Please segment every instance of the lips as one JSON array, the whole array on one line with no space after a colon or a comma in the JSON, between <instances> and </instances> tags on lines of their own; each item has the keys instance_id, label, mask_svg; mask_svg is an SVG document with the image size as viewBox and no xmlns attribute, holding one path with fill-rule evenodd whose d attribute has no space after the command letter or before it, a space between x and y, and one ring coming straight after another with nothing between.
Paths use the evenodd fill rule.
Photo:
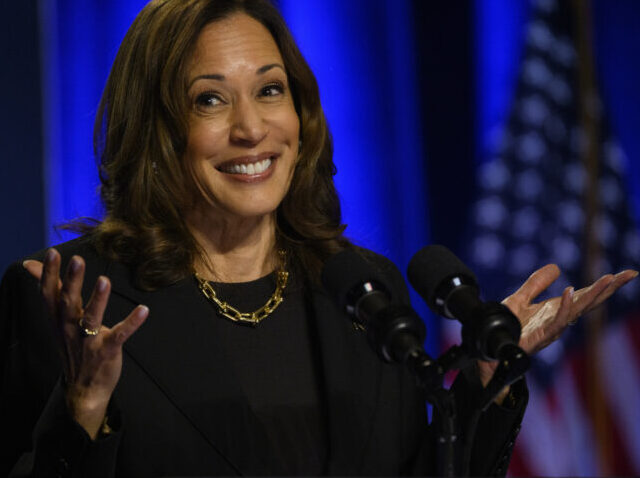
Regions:
<instances>
[{"instance_id":1,"label":"lips","mask_svg":"<svg viewBox=\"0 0 640 478\"><path fill-rule=\"evenodd\" d=\"M262 153L262 154L254 156L239 157L225 162L217 166L216 169L227 174L247 176L253 176L260 175L268 171L272 164L277 159L278 155L274 153Z\"/></svg>"}]
</instances>

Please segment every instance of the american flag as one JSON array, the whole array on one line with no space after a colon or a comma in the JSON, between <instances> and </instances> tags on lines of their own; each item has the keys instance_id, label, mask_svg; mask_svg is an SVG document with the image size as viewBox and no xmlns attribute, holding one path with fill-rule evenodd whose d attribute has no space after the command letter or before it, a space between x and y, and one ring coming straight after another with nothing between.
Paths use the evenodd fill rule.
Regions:
<instances>
[{"instance_id":1,"label":"american flag","mask_svg":"<svg viewBox=\"0 0 640 478\"><path fill-rule=\"evenodd\" d=\"M473 211L473 224L468 261L478 276L485 299L499 300L515 290L534 269L553 261L564 273L548 293L558 296L568 284L579 286L602 274L629 268L637 268L640 261L640 238L627 197L624 172L627 159L608 128L603 107L592 90L585 95L582 40L576 25L576 2L538 0L533 3L518 82L508 124L496 137L490 156L479 171L479 195ZM605 309L581 319L578 324L567 329L561 339L537 355L528 377L531 398L508 473L519 476L567 476L640 475L640 281L634 280L621 289Z\"/></svg>"}]
</instances>

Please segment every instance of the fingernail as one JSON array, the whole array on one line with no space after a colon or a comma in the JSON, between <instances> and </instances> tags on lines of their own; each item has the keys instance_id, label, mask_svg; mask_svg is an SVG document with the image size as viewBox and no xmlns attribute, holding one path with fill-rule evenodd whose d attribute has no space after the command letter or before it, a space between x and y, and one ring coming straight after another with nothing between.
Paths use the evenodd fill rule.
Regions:
<instances>
[{"instance_id":1,"label":"fingernail","mask_svg":"<svg viewBox=\"0 0 640 478\"><path fill-rule=\"evenodd\" d=\"M75 257L74 256L71 260L71 265L70 263L72 273L74 273L74 274L78 272L80 268L80 261Z\"/></svg>"},{"instance_id":2,"label":"fingernail","mask_svg":"<svg viewBox=\"0 0 640 478\"><path fill-rule=\"evenodd\" d=\"M149 308L148 307L144 305L140 305L137 313L138 317L143 318L147 316L149 312Z\"/></svg>"},{"instance_id":3,"label":"fingernail","mask_svg":"<svg viewBox=\"0 0 640 478\"><path fill-rule=\"evenodd\" d=\"M105 278L103 277L99 277L97 283L97 288L99 292L104 292L107 286L107 282Z\"/></svg>"},{"instance_id":4,"label":"fingernail","mask_svg":"<svg viewBox=\"0 0 640 478\"><path fill-rule=\"evenodd\" d=\"M52 262L55 257L55 254L53 249L49 249L46 254L45 259L45 260L47 263Z\"/></svg>"},{"instance_id":5,"label":"fingernail","mask_svg":"<svg viewBox=\"0 0 640 478\"><path fill-rule=\"evenodd\" d=\"M570 287L569 290L569 296L572 300L574 295L575 290L574 287Z\"/></svg>"}]
</instances>

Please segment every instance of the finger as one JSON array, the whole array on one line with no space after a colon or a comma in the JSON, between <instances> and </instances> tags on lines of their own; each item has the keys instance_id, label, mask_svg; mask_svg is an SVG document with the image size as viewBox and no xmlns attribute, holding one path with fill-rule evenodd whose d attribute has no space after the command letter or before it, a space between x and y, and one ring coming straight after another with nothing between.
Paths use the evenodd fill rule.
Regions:
<instances>
[{"instance_id":1,"label":"finger","mask_svg":"<svg viewBox=\"0 0 640 478\"><path fill-rule=\"evenodd\" d=\"M89 301L85 309L83 319L83 323L86 328L95 330L99 330L102 324L103 315L107 305L110 292L110 283L109 279L101 275L97 280L97 281Z\"/></svg>"},{"instance_id":2,"label":"finger","mask_svg":"<svg viewBox=\"0 0 640 478\"><path fill-rule=\"evenodd\" d=\"M545 334L549 336L549 339L546 345L556 340L564 329L574 320L574 316L572 312L574 301L575 292L573 287L567 287L563 292L558 310L554 319Z\"/></svg>"},{"instance_id":3,"label":"finger","mask_svg":"<svg viewBox=\"0 0 640 478\"><path fill-rule=\"evenodd\" d=\"M27 260L23 262L23 267L36 279L40 282L43 272L43 263L39 261L33 260Z\"/></svg>"},{"instance_id":4,"label":"finger","mask_svg":"<svg viewBox=\"0 0 640 478\"><path fill-rule=\"evenodd\" d=\"M40 281L41 292L45 302L52 316L55 316L56 306L61 286L60 275L60 265L61 259L59 254L55 249L51 248L46 253Z\"/></svg>"},{"instance_id":5,"label":"finger","mask_svg":"<svg viewBox=\"0 0 640 478\"><path fill-rule=\"evenodd\" d=\"M147 318L149 314L149 308L143 305L139 305L123 320L114 326L109 333L105 340L106 345L113 348L120 348L132 334L137 331Z\"/></svg>"},{"instance_id":6,"label":"finger","mask_svg":"<svg viewBox=\"0 0 640 478\"><path fill-rule=\"evenodd\" d=\"M574 299L574 315L581 315L586 309L591 307L595 300L615 279L613 275L608 274L601 277L591 285L575 292Z\"/></svg>"},{"instance_id":7,"label":"finger","mask_svg":"<svg viewBox=\"0 0 640 478\"><path fill-rule=\"evenodd\" d=\"M533 354L542 349L557 339L562 331L567 325L572 317L571 312L573 301L572 297L574 292L572 287L567 287L560 297L545 302L545 306L541 309L540 313L544 315L543 320L536 321L539 325L528 326L523 328L522 339L522 345L526 352Z\"/></svg>"},{"instance_id":8,"label":"finger","mask_svg":"<svg viewBox=\"0 0 640 478\"><path fill-rule=\"evenodd\" d=\"M565 288L562 295L560 305L557 314L557 322L564 327L572 320L572 309L574 302L575 288L570 286L570 287Z\"/></svg>"},{"instance_id":9,"label":"finger","mask_svg":"<svg viewBox=\"0 0 640 478\"><path fill-rule=\"evenodd\" d=\"M82 300L81 293L84 276L84 271L85 267L84 260L78 256L73 256L69 263L62 286L60 296L61 313L63 319L77 321L82 312Z\"/></svg>"},{"instance_id":10,"label":"finger","mask_svg":"<svg viewBox=\"0 0 640 478\"><path fill-rule=\"evenodd\" d=\"M618 290L620 288L627 283L637 277L638 272L634 270L626 270L621 272L620 272L614 276L614 280L601 292L585 310L585 312L589 312L599 306Z\"/></svg>"},{"instance_id":11,"label":"finger","mask_svg":"<svg viewBox=\"0 0 640 478\"><path fill-rule=\"evenodd\" d=\"M560 276L560 270L556 264L549 264L537 270L532 274L529 277L513 296L522 296L527 303L531 302L554 282Z\"/></svg>"}]
</instances>

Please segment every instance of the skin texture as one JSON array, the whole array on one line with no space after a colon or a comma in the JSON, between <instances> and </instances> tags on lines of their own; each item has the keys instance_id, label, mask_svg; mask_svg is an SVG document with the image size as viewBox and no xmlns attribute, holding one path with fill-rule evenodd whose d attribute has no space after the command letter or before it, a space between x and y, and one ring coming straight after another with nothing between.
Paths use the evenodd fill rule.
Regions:
<instances>
[{"instance_id":1,"label":"skin texture","mask_svg":"<svg viewBox=\"0 0 640 478\"><path fill-rule=\"evenodd\" d=\"M522 333L519 345L528 354L533 355L558 339L566 327L574 323L581 316L599 306L619 288L637 276L639 272L632 270L625 270L615 275L609 274L603 276L589 286L575 291L573 287L567 287L561 296L535 303L535 299L551 285L560 275L560 270L556 264L549 264L535 271L515 293L502 301L521 321ZM488 362L478 361L478 370L483 386L489 382L497 366L496 362ZM506 387L496 400L500 405L509 391Z\"/></svg>"},{"instance_id":2,"label":"skin texture","mask_svg":"<svg viewBox=\"0 0 640 478\"><path fill-rule=\"evenodd\" d=\"M299 125L280 53L272 37L260 23L243 14L237 14L207 26L200 35L190 65L188 94L193 106L189 119L190 127L185 160L192 165L202 197L187 215L188 224L208 259L208 263L194 263L195 270L206 278L230 282L250 281L265 275L278 266L275 251L275 211L288 190L298 155ZM61 257L55 249L50 249L44 262L25 261L24 267L40 281L43 298L58 336L67 387L67 400L74 418L95 439L104 419L107 406L121 373L123 344L146 320L150 311L142 304L111 329L101 324L110 293L109 278L100 277L88 302L83 305L80 293L84 277L85 264L82 258L74 256L61 280ZM636 271L625 271L615 276L605 275L591 286L572 293L568 288L562 296L538 304L532 301L560 275L557 266L549 265L535 272L518 291L503 301L520 320L525 331L520 344L528 352L535 353L556 339L569 322L600 304L621 286L637 275ZM267 174L241 179L219 169L230 162L250 162L266 156L277 156ZM481 362L478 367L481 379L485 385L493 375L495 364ZM82 317L86 328L100 330L97 335L84 337L78 324Z\"/></svg>"},{"instance_id":3,"label":"skin texture","mask_svg":"<svg viewBox=\"0 0 640 478\"><path fill-rule=\"evenodd\" d=\"M215 272L204 264L196 264L198 272L206 277L233 282L254 280L274 269L275 211L289 189L298 154L300 126L280 52L269 32L263 25L245 14L236 14L205 27L198 40L188 75L190 86L188 92L192 107L186 158L193 165L202 193L202 199L188 216L189 227L215 267ZM278 157L263 174L251 176L232 174L221 169L232 164L251 162L271 156Z\"/></svg>"},{"instance_id":4,"label":"skin texture","mask_svg":"<svg viewBox=\"0 0 640 478\"><path fill-rule=\"evenodd\" d=\"M122 344L144 323L150 311L144 306L138 306L125 318L111 329L102 325L103 314L107 304L110 292L110 283L108 278L101 276L96 283L90 300L83 306L81 296L85 267L83 259L78 256L73 257L65 274L64 280L60 280L60 269L61 257L55 249L50 249L47 254L44 263L36 261L25 261L24 266L33 276L39 279L43 298L59 339L60 350L63 360L65 382L67 386L67 401L73 416L94 440L97 435L103 422L109 400L120 377L122 365ZM100 331L97 335L84 337L78 324L81 317L85 328Z\"/></svg>"}]
</instances>

